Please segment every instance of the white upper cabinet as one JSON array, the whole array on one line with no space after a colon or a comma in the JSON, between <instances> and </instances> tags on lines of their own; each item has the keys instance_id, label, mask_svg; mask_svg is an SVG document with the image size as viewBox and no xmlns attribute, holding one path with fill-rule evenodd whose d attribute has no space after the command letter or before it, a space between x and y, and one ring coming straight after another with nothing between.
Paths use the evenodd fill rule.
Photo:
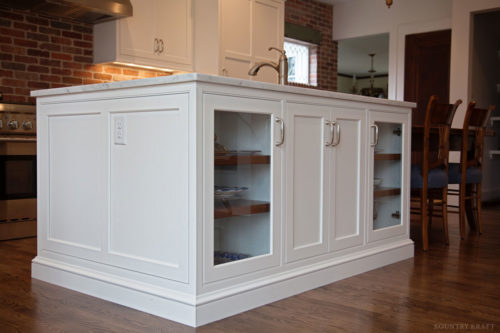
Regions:
<instances>
[{"instance_id":1,"label":"white upper cabinet","mask_svg":"<svg viewBox=\"0 0 500 333\"><path fill-rule=\"evenodd\" d=\"M220 63L218 74L226 76L275 83L279 82L277 72L268 67L262 68L256 76L249 76L248 71L256 62L268 61L278 62L279 54L275 51L269 51L270 46L283 49L284 29L284 2L280 0L220 0L219 18L220 52Z\"/></svg>"},{"instance_id":2,"label":"white upper cabinet","mask_svg":"<svg viewBox=\"0 0 500 333\"><path fill-rule=\"evenodd\" d=\"M192 0L132 0L134 13L132 17L115 21L96 24L94 28L94 63L109 62L116 62L165 68L176 70L189 71L193 70L192 23L192 16L191 12Z\"/></svg>"}]
</instances>

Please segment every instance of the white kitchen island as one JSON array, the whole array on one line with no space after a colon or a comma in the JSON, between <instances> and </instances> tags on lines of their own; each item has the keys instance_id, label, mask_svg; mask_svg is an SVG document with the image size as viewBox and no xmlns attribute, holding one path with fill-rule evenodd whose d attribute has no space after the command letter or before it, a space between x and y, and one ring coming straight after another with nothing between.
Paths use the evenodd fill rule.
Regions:
<instances>
[{"instance_id":1,"label":"white kitchen island","mask_svg":"<svg viewBox=\"0 0 500 333\"><path fill-rule=\"evenodd\" d=\"M186 74L157 78L36 91L32 95L37 97L38 169L38 251L32 265L32 277L192 326L198 326L357 274L412 257L414 245L409 238L409 193L411 108L415 104L199 74Z\"/></svg>"}]
</instances>

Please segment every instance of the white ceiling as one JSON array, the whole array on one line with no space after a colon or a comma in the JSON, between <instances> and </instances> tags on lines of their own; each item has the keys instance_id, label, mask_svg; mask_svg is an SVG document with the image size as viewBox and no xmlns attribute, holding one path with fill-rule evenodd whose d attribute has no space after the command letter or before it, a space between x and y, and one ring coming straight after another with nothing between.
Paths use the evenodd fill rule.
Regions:
<instances>
[{"instance_id":1,"label":"white ceiling","mask_svg":"<svg viewBox=\"0 0 500 333\"><path fill-rule=\"evenodd\" d=\"M389 33L385 34L381 34L342 40L338 41L338 73L360 76L368 76L371 65L371 57L367 54L375 53L374 62L375 75L388 74L389 43ZM350 1L348 0L328 0L331 1Z\"/></svg>"}]
</instances>

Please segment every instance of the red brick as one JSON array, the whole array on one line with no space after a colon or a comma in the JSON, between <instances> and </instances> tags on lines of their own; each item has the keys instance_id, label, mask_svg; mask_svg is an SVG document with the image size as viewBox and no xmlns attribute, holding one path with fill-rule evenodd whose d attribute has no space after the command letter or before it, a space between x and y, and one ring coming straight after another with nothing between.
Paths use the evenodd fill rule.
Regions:
<instances>
[{"instance_id":1,"label":"red brick","mask_svg":"<svg viewBox=\"0 0 500 333\"><path fill-rule=\"evenodd\" d=\"M54 83L58 83L61 82L61 77L56 75L42 75L44 74L40 75L40 81L50 82Z\"/></svg>"},{"instance_id":2,"label":"red brick","mask_svg":"<svg viewBox=\"0 0 500 333\"><path fill-rule=\"evenodd\" d=\"M66 84L52 83L51 86L51 88L54 88L67 87L71 85Z\"/></svg>"},{"instance_id":3,"label":"red brick","mask_svg":"<svg viewBox=\"0 0 500 333\"><path fill-rule=\"evenodd\" d=\"M71 61L72 60L72 56L67 54L61 53L52 52L51 54L51 58L55 59Z\"/></svg>"},{"instance_id":4,"label":"red brick","mask_svg":"<svg viewBox=\"0 0 500 333\"><path fill-rule=\"evenodd\" d=\"M83 84L91 84L104 83L104 81L100 80L88 79L84 79Z\"/></svg>"},{"instance_id":5,"label":"red brick","mask_svg":"<svg viewBox=\"0 0 500 333\"><path fill-rule=\"evenodd\" d=\"M4 36L0 36L0 43L5 44L10 44L12 43L12 39L10 37Z\"/></svg>"},{"instance_id":6,"label":"red brick","mask_svg":"<svg viewBox=\"0 0 500 333\"><path fill-rule=\"evenodd\" d=\"M26 47L35 48L38 46L38 42L30 40L22 39L14 39L14 44L20 46Z\"/></svg>"},{"instance_id":7,"label":"red brick","mask_svg":"<svg viewBox=\"0 0 500 333\"><path fill-rule=\"evenodd\" d=\"M25 81L29 80L33 81L34 80L38 80L39 76L39 74L30 72L25 72L17 71L19 72L15 72L15 78L21 80L25 80Z\"/></svg>"},{"instance_id":8,"label":"red brick","mask_svg":"<svg viewBox=\"0 0 500 333\"><path fill-rule=\"evenodd\" d=\"M24 19L23 15L18 14L16 13L3 10L0 10L0 16L7 19L19 21L23 21Z\"/></svg>"},{"instance_id":9,"label":"red brick","mask_svg":"<svg viewBox=\"0 0 500 333\"><path fill-rule=\"evenodd\" d=\"M21 22L14 22L14 28L23 30L28 31L36 32L38 29L36 25L23 23Z\"/></svg>"},{"instance_id":10,"label":"red brick","mask_svg":"<svg viewBox=\"0 0 500 333\"><path fill-rule=\"evenodd\" d=\"M39 27L39 32L44 34L60 36L61 35L61 31L57 29L45 27Z\"/></svg>"},{"instance_id":11,"label":"red brick","mask_svg":"<svg viewBox=\"0 0 500 333\"><path fill-rule=\"evenodd\" d=\"M38 59L34 57L25 56L17 55L16 54L15 58L14 58L16 62L28 64L36 64L38 63Z\"/></svg>"},{"instance_id":12,"label":"red brick","mask_svg":"<svg viewBox=\"0 0 500 333\"><path fill-rule=\"evenodd\" d=\"M1 53L0 54L0 60L5 61L10 61L12 60L12 56L13 55L9 54L3 52Z\"/></svg>"},{"instance_id":13,"label":"red brick","mask_svg":"<svg viewBox=\"0 0 500 333\"><path fill-rule=\"evenodd\" d=\"M1 64L3 69L21 70L22 71L26 69L26 68L25 64L10 62L2 62Z\"/></svg>"},{"instance_id":14,"label":"red brick","mask_svg":"<svg viewBox=\"0 0 500 333\"><path fill-rule=\"evenodd\" d=\"M1 51L10 54L14 54L23 55L25 54L25 50L23 47L19 47L10 45L1 45L0 48Z\"/></svg>"},{"instance_id":15,"label":"red brick","mask_svg":"<svg viewBox=\"0 0 500 333\"><path fill-rule=\"evenodd\" d=\"M80 55L82 54L82 49L80 48L67 46L63 46L61 50L64 53L66 53Z\"/></svg>"},{"instance_id":16,"label":"red brick","mask_svg":"<svg viewBox=\"0 0 500 333\"><path fill-rule=\"evenodd\" d=\"M6 27L9 28L12 26L12 21L5 19L4 19L0 17L0 26Z\"/></svg>"},{"instance_id":17,"label":"red brick","mask_svg":"<svg viewBox=\"0 0 500 333\"><path fill-rule=\"evenodd\" d=\"M29 49L28 48L27 53L29 56L43 57L47 58L49 57L49 53L48 51L44 51L36 49Z\"/></svg>"},{"instance_id":18,"label":"red brick","mask_svg":"<svg viewBox=\"0 0 500 333\"><path fill-rule=\"evenodd\" d=\"M84 63L92 63L93 59L92 57L79 56L75 55L74 57L74 61Z\"/></svg>"},{"instance_id":19,"label":"red brick","mask_svg":"<svg viewBox=\"0 0 500 333\"><path fill-rule=\"evenodd\" d=\"M93 33L93 30L91 26L89 25L86 26L82 25L73 25L73 31L82 33L91 34Z\"/></svg>"},{"instance_id":20,"label":"red brick","mask_svg":"<svg viewBox=\"0 0 500 333\"><path fill-rule=\"evenodd\" d=\"M88 48L92 48L93 46L93 44L89 42L77 40L76 39L73 43L73 45L77 47Z\"/></svg>"},{"instance_id":21,"label":"red brick","mask_svg":"<svg viewBox=\"0 0 500 333\"><path fill-rule=\"evenodd\" d=\"M63 75L67 76L71 75L71 70L67 69L55 68L51 68L51 74L58 75Z\"/></svg>"},{"instance_id":22,"label":"red brick","mask_svg":"<svg viewBox=\"0 0 500 333\"><path fill-rule=\"evenodd\" d=\"M16 95L20 95L29 96L30 94L30 89L24 88L15 88L15 93Z\"/></svg>"},{"instance_id":23,"label":"red brick","mask_svg":"<svg viewBox=\"0 0 500 333\"><path fill-rule=\"evenodd\" d=\"M46 42L49 41L49 36L48 36L44 34L29 32L27 32L26 35L27 38L33 40Z\"/></svg>"},{"instance_id":24,"label":"red brick","mask_svg":"<svg viewBox=\"0 0 500 333\"><path fill-rule=\"evenodd\" d=\"M84 49L83 55L84 54L86 56L93 56L93 50L91 49Z\"/></svg>"},{"instance_id":25,"label":"red brick","mask_svg":"<svg viewBox=\"0 0 500 333\"><path fill-rule=\"evenodd\" d=\"M81 85L83 82L82 78L70 77L63 77L62 82L68 84L77 85Z\"/></svg>"},{"instance_id":26,"label":"red brick","mask_svg":"<svg viewBox=\"0 0 500 333\"><path fill-rule=\"evenodd\" d=\"M60 67L61 65L61 61L57 60L53 60L42 58L39 63L40 63L40 65L56 67Z\"/></svg>"},{"instance_id":27,"label":"red brick","mask_svg":"<svg viewBox=\"0 0 500 333\"><path fill-rule=\"evenodd\" d=\"M25 87L26 85L26 81L24 80L20 80L8 78L3 78L2 81L2 85L14 87Z\"/></svg>"},{"instance_id":28,"label":"red brick","mask_svg":"<svg viewBox=\"0 0 500 333\"><path fill-rule=\"evenodd\" d=\"M62 31L62 36L74 39L82 39L82 35L83 34L74 32L68 31Z\"/></svg>"},{"instance_id":29,"label":"red brick","mask_svg":"<svg viewBox=\"0 0 500 333\"><path fill-rule=\"evenodd\" d=\"M80 77L90 79L92 78L92 74L91 72L79 71L73 71L73 76L78 77Z\"/></svg>"},{"instance_id":30,"label":"red brick","mask_svg":"<svg viewBox=\"0 0 500 333\"><path fill-rule=\"evenodd\" d=\"M108 74L100 73L94 73L93 75L94 79L104 80L106 81L110 81L112 79L112 75Z\"/></svg>"},{"instance_id":31,"label":"red brick","mask_svg":"<svg viewBox=\"0 0 500 333\"><path fill-rule=\"evenodd\" d=\"M31 66L28 66L28 71L40 73L47 73L49 72L49 68L44 66L33 65L29 65Z\"/></svg>"},{"instance_id":32,"label":"red brick","mask_svg":"<svg viewBox=\"0 0 500 333\"><path fill-rule=\"evenodd\" d=\"M68 68L80 70L83 68L83 64L75 62L63 62L63 66L64 68Z\"/></svg>"},{"instance_id":33,"label":"red brick","mask_svg":"<svg viewBox=\"0 0 500 333\"><path fill-rule=\"evenodd\" d=\"M92 43L93 39L93 35L91 34L84 34L83 36L83 40L87 41L91 41Z\"/></svg>"},{"instance_id":34,"label":"red brick","mask_svg":"<svg viewBox=\"0 0 500 333\"><path fill-rule=\"evenodd\" d=\"M1 70L0 71L0 77L12 78L13 76L13 71ZM1 92L1 88L0 90Z\"/></svg>"},{"instance_id":35,"label":"red brick","mask_svg":"<svg viewBox=\"0 0 500 333\"><path fill-rule=\"evenodd\" d=\"M54 36L52 37L51 38L51 42L57 44L71 45L71 40L67 38L60 37L56 37Z\"/></svg>"},{"instance_id":36,"label":"red brick","mask_svg":"<svg viewBox=\"0 0 500 333\"><path fill-rule=\"evenodd\" d=\"M40 49L42 50L46 50L60 52L61 50L61 46L57 44L45 43L41 43L39 46Z\"/></svg>"},{"instance_id":37,"label":"red brick","mask_svg":"<svg viewBox=\"0 0 500 333\"><path fill-rule=\"evenodd\" d=\"M138 75L142 78L149 78L156 77L156 74L154 72L144 71L140 71L140 75Z\"/></svg>"},{"instance_id":38,"label":"red brick","mask_svg":"<svg viewBox=\"0 0 500 333\"><path fill-rule=\"evenodd\" d=\"M49 21L47 19L39 17L33 16L26 16L26 20L27 22L39 25L47 26L49 23Z\"/></svg>"},{"instance_id":39,"label":"red brick","mask_svg":"<svg viewBox=\"0 0 500 333\"><path fill-rule=\"evenodd\" d=\"M4 96L5 98L5 94L13 94L14 92L14 88L10 86L2 86L0 83L0 90Z\"/></svg>"},{"instance_id":40,"label":"red brick","mask_svg":"<svg viewBox=\"0 0 500 333\"><path fill-rule=\"evenodd\" d=\"M0 27L0 34L2 35L6 35L12 37L17 37L24 38L25 36L25 32L20 30L16 30L2 27L1 29Z\"/></svg>"},{"instance_id":41,"label":"red brick","mask_svg":"<svg viewBox=\"0 0 500 333\"><path fill-rule=\"evenodd\" d=\"M54 28L67 30L71 30L71 26L70 24L58 21L51 21L50 24L51 27Z\"/></svg>"},{"instance_id":42,"label":"red brick","mask_svg":"<svg viewBox=\"0 0 500 333\"><path fill-rule=\"evenodd\" d=\"M36 89L46 89L50 88L50 84L46 82L43 82L29 81L27 85L28 85L29 88Z\"/></svg>"},{"instance_id":43,"label":"red brick","mask_svg":"<svg viewBox=\"0 0 500 333\"><path fill-rule=\"evenodd\" d=\"M27 99L25 96L14 95L4 94L3 96L3 100L4 102L13 103L26 103Z\"/></svg>"},{"instance_id":44,"label":"red brick","mask_svg":"<svg viewBox=\"0 0 500 333\"><path fill-rule=\"evenodd\" d=\"M120 68L115 67L105 66L104 71L105 73L116 74L122 74L122 69Z\"/></svg>"},{"instance_id":45,"label":"red brick","mask_svg":"<svg viewBox=\"0 0 500 333\"><path fill-rule=\"evenodd\" d=\"M84 65L84 69L87 71L96 72L102 72L103 70L103 66L101 65Z\"/></svg>"},{"instance_id":46,"label":"red brick","mask_svg":"<svg viewBox=\"0 0 500 333\"><path fill-rule=\"evenodd\" d=\"M135 70L125 69L123 69L123 73L124 75L135 76L139 76L139 71Z\"/></svg>"}]
</instances>

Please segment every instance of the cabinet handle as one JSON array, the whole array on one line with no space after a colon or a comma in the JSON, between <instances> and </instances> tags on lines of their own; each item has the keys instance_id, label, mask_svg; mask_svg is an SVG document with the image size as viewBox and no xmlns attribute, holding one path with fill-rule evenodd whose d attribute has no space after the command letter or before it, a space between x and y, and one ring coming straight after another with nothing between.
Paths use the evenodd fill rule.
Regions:
<instances>
[{"instance_id":1,"label":"cabinet handle","mask_svg":"<svg viewBox=\"0 0 500 333\"><path fill-rule=\"evenodd\" d=\"M333 141L334 136L335 138L335 134L333 131L332 134L332 141L330 145L331 146L333 147L338 145L340 142L340 137L341 133L340 130L340 126L339 122L335 121L331 122L331 124L335 126L335 130L337 137L335 141Z\"/></svg>"},{"instance_id":2,"label":"cabinet handle","mask_svg":"<svg viewBox=\"0 0 500 333\"><path fill-rule=\"evenodd\" d=\"M325 146L328 147L332 145L334 137L334 130L333 123L330 121L325 121L325 125L329 127L330 137L330 138L326 143L325 141Z\"/></svg>"},{"instance_id":3,"label":"cabinet handle","mask_svg":"<svg viewBox=\"0 0 500 333\"><path fill-rule=\"evenodd\" d=\"M227 76L228 72L229 71L225 68L222 68L222 74L223 76Z\"/></svg>"},{"instance_id":4,"label":"cabinet handle","mask_svg":"<svg viewBox=\"0 0 500 333\"><path fill-rule=\"evenodd\" d=\"M370 126L373 128L374 128L374 143L371 144L371 146L376 146L378 144L379 138L379 129L378 125L375 124Z\"/></svg>"},{"instance_id":5,"label":"cabinet handle","mask_svg":"<svg viewBox=\"0 0 500 333\"><path fill-rule=\"evenodd\" d=\"M281 146L284 142L285 130L284 122L282 118L276 117L275 122L280 124L280 130L281 132L280 137L280 141L275 142L276 147L277 146Z\"/></svg>"},{"instance_id":6,"label":"cabinet handle","mask_svg":"<svg viewBox=\"0 0 500 333\"><path fill-rule=\"evenodd\" d=\"M163 53L164 51L164 43L163 39L158 40L160 41L160 48L159 53Z\"/></svg>"},{"instance_id":7,"label":"cabinet handle","mask_svg":"<svg viewBox=\"0 0 500 333\"><path fill-rule=\"evenodd\" d=\"M155 54L159 53L159 41L156 37L154 40L154 52Z\"/></svg>"}]
</instances>

